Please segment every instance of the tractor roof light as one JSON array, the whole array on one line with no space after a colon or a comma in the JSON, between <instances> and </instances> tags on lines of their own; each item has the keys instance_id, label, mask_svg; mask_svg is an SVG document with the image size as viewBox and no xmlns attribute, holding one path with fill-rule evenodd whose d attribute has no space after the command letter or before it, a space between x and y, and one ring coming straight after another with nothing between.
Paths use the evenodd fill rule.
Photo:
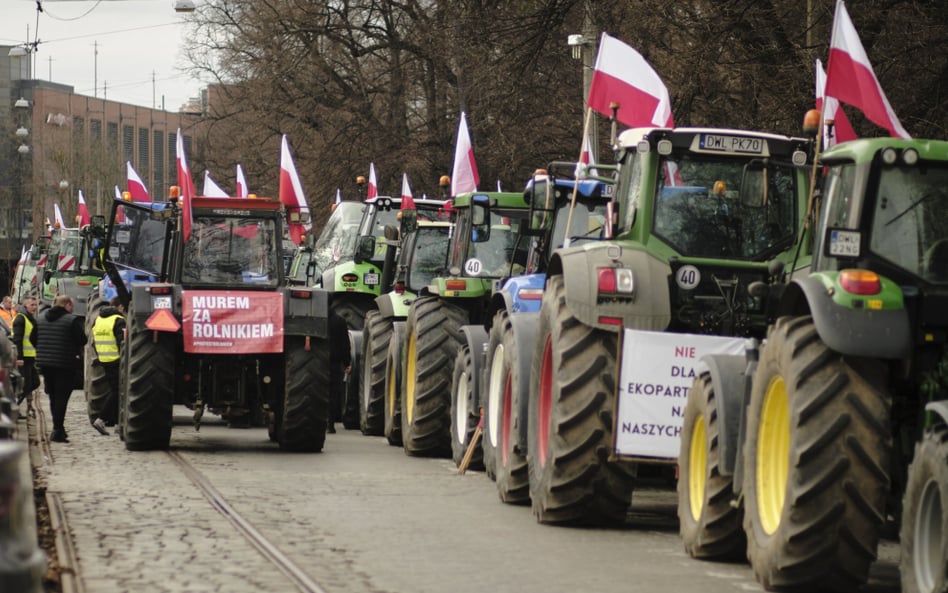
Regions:
<instances>
[{"instance_id":1,"label":"tractor roof light","mask_svg":"<svg viewBox=\"0 0 948 593\"><path fill-rule=\"evenodd\" d=\"M895 164L898 155L896 150L892 147L888 147L883 149L881 153L881 158L883 162L887 165L891 165Z\"/></svg>"},{"instance_id":2,"label":"tractor roof light","mask_svg":"<svg viewBox=\"0 0 948 593\"><path fill-rule=\"evenodd\" d=\"M879 294L882 290L880 277L874 271L859 269L847 269L840 272L839 281L841 288L850 294L861 295L872 295Z\"/></svg>"},{"instance_id":3,"label":"tractor roof light","mask_svg":"<svg viewBox=\"0 0 948 593\"><path fill-rule=\"evenodd\" d=\"M909 148L904 150L902 154L902 158L903 162L907 165L912 166L916 165L919 159L919 155L917 150L913 148Z\"/></svg>"}]
</instances>

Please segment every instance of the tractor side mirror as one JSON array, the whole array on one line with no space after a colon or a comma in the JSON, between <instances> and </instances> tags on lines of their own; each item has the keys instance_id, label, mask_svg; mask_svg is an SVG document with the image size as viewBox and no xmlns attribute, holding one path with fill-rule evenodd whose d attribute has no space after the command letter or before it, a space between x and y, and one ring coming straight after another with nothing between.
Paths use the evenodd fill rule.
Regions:
<instances>
[{"instance_id":1,"label":"tractor side mirror","mask_svg":"<svg viewBox=\"0 0 948 593\"><path fill-rule=\"evenodd\" d=\"M376 238L370 235L360 237L354 260L357 264L370 259L374 256L376 245Z\"/></svg>"},{"instance_id":2,"label":"tractor side mirror","mask_svg":"<svg viewBox=\"0 0 948 593\"><path fill-rule=\"evenodd\" d=\"M755 160L747 163L744 167L739 193L740 202L742 206L753 208L761 208L767 204L768 178L768 170L766 165L763 161Z\"/></svg>"},{"instance_id":3,"label":"tractor side mirror","mask_svg":"<svg viewBox=\"0 0 948 593\"><path fill-rule=\"evenodd\" d=\"M488 196L480 195L475 195L472 200L471 208L472 226L472 235L471 240L475 243L488 241L490 236L490 202Z\"/></svg>"}]
</instances>

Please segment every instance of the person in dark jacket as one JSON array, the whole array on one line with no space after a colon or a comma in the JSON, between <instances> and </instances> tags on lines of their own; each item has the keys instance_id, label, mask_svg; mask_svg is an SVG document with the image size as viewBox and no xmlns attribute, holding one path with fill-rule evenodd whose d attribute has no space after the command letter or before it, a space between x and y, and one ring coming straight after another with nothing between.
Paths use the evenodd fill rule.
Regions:
<instances>
[{"instance_id":1,"label":"person in dark jacket","mask_svg":"<svg viewBox=\"0 0 948 593\"><path fill-rule=\"evenodd\" d=\"M33 401L31 395L40 385L40 379L35 366L37 333L37 321L34 316L37 310L37 300L33 297L27 297L23 300L21 309L13 320L13 342L16 348L17 357L16 366L20 368L20 373L23 379L23 388L18 401L27 400L28 409L32 409Z\"/></svg>"},{"instance_id":2,"label":"person in dark jacket","mask_svg":"<svg viewBox=\"0 0 948 593\"><path fill-rule=\"evenodd\" d=\"M36 364L43 376L46 391L49 396L53 427L50 440L56 442L68 442L68 436L65 430L64 422L69 399L82 363L82 350L87 341L82 319L72 313L74 304L72 298L67 295L58 295L53 302L53 306L38 316L37 337L37 351Z\"/></svg>"},{"instance_id":3,"label":"person in dark jacket","mask_svg":"<svg viewBox=\"0 0 948 593\"><path fill-rule=\"evenodd\" d=\"M93 420L92 425L99 432L104 435L108 435L107 426L115 426L118 418L118 402L120 351L124 338L126 323L124 317L124 309L118 296L114 296L108 306L102 308L92 328L92 337L97 357L94 363L102 367L108 383L108 393L103 403L102 414Z\"/></svg>"}]
</instances>

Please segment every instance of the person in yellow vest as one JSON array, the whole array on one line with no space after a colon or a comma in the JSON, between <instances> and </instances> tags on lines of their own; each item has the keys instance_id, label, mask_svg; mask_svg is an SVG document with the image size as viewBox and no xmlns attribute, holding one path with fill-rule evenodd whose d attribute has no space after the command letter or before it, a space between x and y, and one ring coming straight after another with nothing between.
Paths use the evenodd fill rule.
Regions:
<instances>
[{"instance_id":1,"label":"person in yellow vest","mask_svg":"<svg viewBox=\"0 0 948 593\"><path fill-rule=\"evenodd\" d=\"M103 435L108 435L107 426L115 426L118 416L118 399L120 352L124 337L126 323L124 317L124 308L117 296L112 298L108 306L102 309L92 328L92 338L97 357L97 364L103 368L107 380L109 392L103 404L102 415L92 422L93 427Z\"/></svg>"},{"instance_id":2,"label":"person in yellow vest","mask_svg":"<svg viewBox=\"0 0 948 593\"><path fill-rule=\"evenodd\" d=\"M23 300L21 309L12 322L13 336L13 341L16 348L17 358L16 364L23 379L23 389L18 399L18 403L27 398L28 409L32 409L33 400L32 393L40 384L39 375L35 366L36 352L35 346L37 338L36 332L37 324L35 317L38 305L35 297L27 297Z\"/></svg>"},{"instance_id":3,"label":"person in yellow vest","mask_svg":"<svg viewBox=\"0 0 948 593\"><path fill-rule=\"evenodd\" d=\"M12 296L4 296L0 305L0 321L2 321L8 333L12 331L12 325L17 313L14 308L12 302Z\"/></svg>"}]
</instances>

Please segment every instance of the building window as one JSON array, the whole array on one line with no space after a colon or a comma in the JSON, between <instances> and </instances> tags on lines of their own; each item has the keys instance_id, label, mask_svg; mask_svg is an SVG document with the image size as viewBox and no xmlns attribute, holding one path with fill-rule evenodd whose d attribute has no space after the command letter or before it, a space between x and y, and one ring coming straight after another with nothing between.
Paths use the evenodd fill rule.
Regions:
<instances>
[{"instance_id":1,"label":"building window","mask_svg":"<svg viewBox=\"0 0 948 593\"><path fill-rule=\"evenodd\" d=\"M114 122L107 122L107 145L110 150L116 150L118 147L118 124Z\"/></svg>"},{"instance_id":2,"label":"building window","mask_svg":"<svg viewBox=\"0 0 948 593\"><path fill-rule=\"evenodd\" d=\"M134 158L134 127L130 125L123 125L122 130L122 140L123 160L131 162Z\"/></svg>"},{"instance_id":3,"label":"building window","mask_svg":"<svg viewBox=\"0 0 948 593\"><path fill-rule=\"evenodd\" d=\"M177 135L176 133L168 133L168 161L169 165L168 170L168 181L169 185L177 185L176 149ZM175 166L170 166L171 163L175 163Z\"/></svg>"},{"instance_id":4,"label":"building window","mask_svg":"<svg viewBox=\"0 0 948 593\"><path fill-rule=\"evenodd\" d=\"M138 162L141 169L141 174L146 184L150 186L150 162L149 139L149 130L146 128L138 128Z\"/></svg>"},{"instance_id":5,"label":"building window","mask_svg":"<svg viewBox=\"0 0 948 593\"><path fill-rule=\"evenodd\" d=\"M102 140L102 121L98 119L90 119L90 143L93 144L100 143Z\"/></svg>"},{"instance_id":6,"label":"building window","mask_svg":"<svg viewBox=\"0 0 948 593\"><path fill-rule=\"evenodd\" d=\"M166 195L165 188L164 150L164 133L161 131L154 131L153 136L153 144L152 148L154 156L154 173L153 177L154 181L153 195L158 196L162 196Z\"/></svg>"}]
</instances>

